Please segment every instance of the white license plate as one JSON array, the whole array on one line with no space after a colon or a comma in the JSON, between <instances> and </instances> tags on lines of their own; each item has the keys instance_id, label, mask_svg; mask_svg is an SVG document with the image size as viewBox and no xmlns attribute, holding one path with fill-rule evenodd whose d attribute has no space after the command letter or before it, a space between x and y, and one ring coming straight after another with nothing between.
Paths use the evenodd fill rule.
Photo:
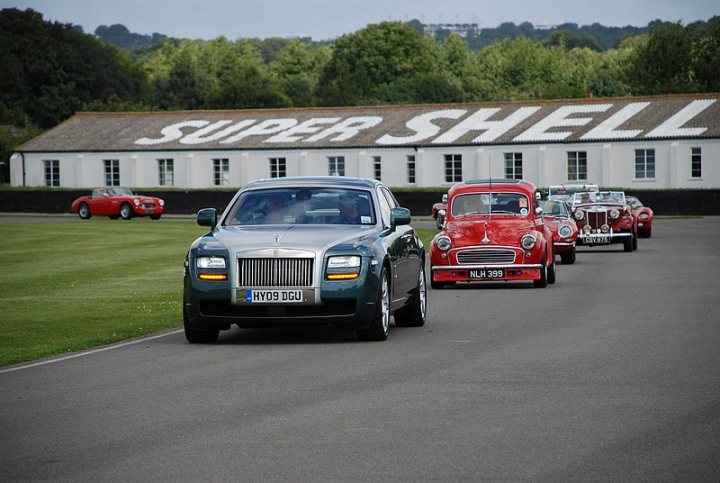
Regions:
<instances>
[{"instance_id":1,"label":"white license plate","mask_svg":"<svg viewBox=\"0 0 720 483\"><path fill-rule=\"evenodd\" d=\"M600 235L594 235L586 238L587 243L601 244L605 244L610 243L611 239L610 236Z\"/></svg>"},{"instance_id":2,"label":"white license plate","mask_svg":"<svg viewBox=\"0 0 720 483\"><path fill-rule=\"evenodd\" d=\"M260 290L252 289L245 292L245 301L249 303L299 303L303 302L303 295L302 290Z\"/></svg>"}]
</instances>

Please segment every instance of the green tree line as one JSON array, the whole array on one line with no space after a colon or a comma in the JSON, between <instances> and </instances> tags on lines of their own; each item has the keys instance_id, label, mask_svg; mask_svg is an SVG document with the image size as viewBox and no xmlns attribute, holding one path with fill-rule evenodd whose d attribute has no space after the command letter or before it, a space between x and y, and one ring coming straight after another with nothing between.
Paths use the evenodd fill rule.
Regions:
<instances>
[{"instance_id":1,"label":"green tree line","mask_svg":"<svg viewBox=\"0 0 720 483\"><path fill-rule=\"evenodd\" d=\"M81 27L45 21L37 11L10 8L0 10L0 126L0 161L6 160L14 147L80 111L129 111L195 109L230 109L499 101L620 96L720 91L720 17L684 26L679 23L659 23L645 32L625 37L611 48L601 49L577 28L556 29L542 40L513 32L479 49L471 46L472 40L454 33L438 38L425 35L412 23L388 22L372 25L329 42L313 42L306 39L239 39L232 41L220 36L212 40L171 39L155 33L149 40L131 36L122 28L98 28L100 34L129 42L124 49L83 32Z\"/></svg>"}]
</instances>

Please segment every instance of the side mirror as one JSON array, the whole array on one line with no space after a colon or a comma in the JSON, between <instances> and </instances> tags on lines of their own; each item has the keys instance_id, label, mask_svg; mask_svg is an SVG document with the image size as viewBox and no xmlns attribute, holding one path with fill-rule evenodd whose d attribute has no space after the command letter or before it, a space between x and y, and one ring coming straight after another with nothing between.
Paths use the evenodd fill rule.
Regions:
<instances>
[{"instance_id":1,"label":"side mirror","mask_svg":"<svg viewBox=\"0 0 720 483\"><path fill-rule=\"evenodd\" d=\"M543 208L538 206L538 207L535 208L535 212L536 216L542 216L542 215L544 212Z\"/></svg>"},{"instance_id":2,"label":"side mirror","mask_svg":"<svg viewBox=\"0 0 720 483\"><path fill-rule=\"evenodd\" d=\"M442 195L442 203L447 203L448 199L448 197L447 193L446 193Z\"/></svg>"},{"instance_id":3,"label":"side mirror","mask_svg":"<svg viewBox=\"0 0 720 483\"><path fill-rule=\"evenodd\" d=\"M217 224L217 213L215 208L205 208L198 211L197 216L197 224L201 226L209 226L212 230Z\"/></svg>"},{"instance_id":4,"label":"side mirror","mask_svg":"<svg viewBox=\"0 0 720 483\"><path fill-rule=\"evenodd\" d=\"M391 230L394 230L396 226L405 225L410 224L411 220L411 213L409 209L401 207L396 207L391 209L391 221L390 219L391 226Z\"/></svg>"}]
</instances>

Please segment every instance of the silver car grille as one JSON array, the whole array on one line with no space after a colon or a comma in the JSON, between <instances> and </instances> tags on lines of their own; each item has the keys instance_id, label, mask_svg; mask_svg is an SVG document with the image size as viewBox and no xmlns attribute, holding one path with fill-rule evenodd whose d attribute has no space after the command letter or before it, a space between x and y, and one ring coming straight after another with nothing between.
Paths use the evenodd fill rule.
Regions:
<instances>
[{"instance_id":1,"label":"silver car grille","mask_svg":"<svg viewBox=\"0 0 720 483\"><path fill-rule=\"evenodd\" d=\"M238 281L240 287L313 287L313 271L314 259L310 258L239 258L238 263Z\"/></svg>"},{"instance_id":2,"label":"silver car grille","mask_svg":"<svg viewBox=\"0 0 720 483\"><path fill-rule=\"evenodd\" d=\"M457 257L458 263L470 265L475 264L492 264L513 263L515 258L515 253L513 250L503 249L470 249L458 252Z\"/></svg>"}]
</instances>

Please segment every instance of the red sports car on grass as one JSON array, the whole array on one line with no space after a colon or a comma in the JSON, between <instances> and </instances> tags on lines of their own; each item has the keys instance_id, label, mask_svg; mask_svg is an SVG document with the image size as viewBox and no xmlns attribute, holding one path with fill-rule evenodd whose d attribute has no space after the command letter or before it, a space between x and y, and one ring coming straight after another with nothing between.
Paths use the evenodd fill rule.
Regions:
<instances>
[{"instance_id":1,"label":"red sports car on grass","mask_svg":"<svg viewBox=\"0 0 720 483\"><path fill-rule=\"evenodd\" d=\"M115 187L102 187L94 189L91 196L83 196L74 200L71 206L72 213L77 213L81 219L89 219L92 215L107 216L113 219L121 218L129 219L135 216L147 216L155 220L160 218L164 211L164 200L159 198L134 194L130 189Z\"/></svg>"},{"instance_id":2,"label":"red sports car on grass","mask_svg":"<svg viewBox=\"0 0 720 483\"><path fill-rule=\"evenodd\" d=\"M551 199L540 202L543 209L543 218L553 234L555 253L559 255L564 264L573 264L576 259L576 245L578 233L577 225L570 215L566 202L559 200Z\"/></svg>"},{"instance_id":3,"label":"red sports car on grass","mask_svg":"<svg viewBox=\"0 0 720 483\"><path fill-rule=\"evenodd\" d=\"M448 191L448 207L443 228L434 238L431 244L431 286L437 289L460 282L499 281L532 281L536 287L544 287L555 282L556 276L554 258L553 235L543 219L538 205L539 193L534 185L528 181L512 179L468 180L455 185Z\"/></svg>"},{"instance_id":4,"label":"red sports car on grass","mask_svg":"<svg viewBox=\"0 0 720 483\"><path fill-rule=\"evenodd\" d=\"M626 201L629 205L633 215L637 220L638 232L638 236L644 238L650 238L652 234L652 226L654 213L652 209L644 205L637 197L631 196L626 196Z\"/></svg>"},{"instance_id":5,"label":"red sports car on grass","mask_svg":"<svg viewBox=\"0 0 720 483\"><path fill-rule=\"evenodd\" d=\"M577 244L593 246L617 243L623 243L624 251L631 252L637 249L637 221L626 202L624 192L618 191L581 192L573 195L571 211L579 229Z\"/></svg>"}]
</instances>

